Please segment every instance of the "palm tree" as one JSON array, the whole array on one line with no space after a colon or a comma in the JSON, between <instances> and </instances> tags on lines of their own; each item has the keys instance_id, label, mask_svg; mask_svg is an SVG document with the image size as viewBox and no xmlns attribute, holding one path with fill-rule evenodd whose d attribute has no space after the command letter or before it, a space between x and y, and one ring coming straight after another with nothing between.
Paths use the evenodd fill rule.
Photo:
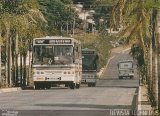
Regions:
<instances>
[{"instance_id":1,"label":"palm tree","mask_svg":"<svg viewBox=\"0 0 160 116\"><path fill-rule=\"evenodd\" d=\"M28 7L28 11L23 14L22 16L18 16L16 20L17 21L18 19L18 22L14 24L18 24L15 26L19 28L17 28L18 33L21 33L21 38L24 38L22 42L20 38L20 43L19 50L21 59L23 56L23 69L22 70L22 66L21 66L20 66L21 74L21 80L22 80L24 81L20 83L23 83L24 86L26 86L26 80L27 82L26 75L26 59L27 55L28 47L26 43L29 40L25 37L28 37L28 35L31 31L32 28L36 26L33 25L41 26L42 24L42 22L46 22L46 21L43 16L41 12L36 8L38 7L34 7L37 5L36 1L31 1L35 3L33 4L32 4L29 2L24 3L28 5L33 9L29 9ZM20 60L20 64L21 65L22 65L22 60L22 59ZM19 24L22 27L18 27ZM22 71L23 71L23 75L22 76ZM34 30L33 32L35 32ZM18 70L17 68L16 70ZM18 37L18 34L17 35ZM18 71L17 72L18 74ZM22 78L23 76L23 79Z\"/></svg>"},{"instance_id":2,"label":"palm tree","mask_svg":"<svg viewBox=\"0 0 160 116\"><path fill-rule=\"evenodd\" d=\"M2 40L2 36L1 25L0 28L0 89L2 87L4 83L3 84L3 80L1 72L2 69L1 66L2 68L1 63L1 52Z\"/></svg>"},{"instance_id":3,"label":"palm tree","mask_svg":"<svg viewBox=\"0 0 160 116\"><path fill-rule=\"evenodd\" d=\"M11 52L10 49L10 23L6 22L5 21L6 33L6 38L5 36L6 40L6 85L7 87L12 86L11 75L11 65L10 52Z\"/></svg>"},{"instance_id":4,"label":"palm tree","mask_svg":"<svg viewBox=\"0 0 160 116\"><path fill-rule=\"evenodd\" d=\"M153 29L152 27L153 31L153 38L152 36L154 44L153 49L154 54L155 58L155 71L156 77L155 75L153 82L154 80L154 84L153 87L155 87L155 98L157 102L156 103L156 109L159 110L160 113L160 70L159 72L160 68L160 57L159 55L160 51L159 53L160 43L160 39L159 41L160 35L159 37L160 33L160 29L159 31L160 21L159 23L160 18L159 20L160 14L160 10L158 9L154 9L152 14L154 15L152 15L153 21ZM158 1L155 2L158 3Z\"/></svg>"},{"instance_id":5,"label":"palm tree","mask_svg":"<svg viewBox=\"0 0 160 116\"><path fill-rule=\"evenodd\" d=\"M5 68L6 66L5 71L5 84L8 88L8 86L13 84L12 83L10 76L11 76L11 70L10 66L11 60L9 59L10 55L9 43L10 41L10 28L11 16L10 14L5 12L5 14L1 9L0 11L1 15L0 16L0 48L2 44L2 42L3 40L1 39L4 38L6 46L6 53ZM5 31L5 36L4 34L2 38L2 32L3 33L4 33ZM0 58L0 66L1 64L1 56ZM1 65L0 68L0 73L2 69L1 70ZM1 81L2 81L2 77L1 76ZM1 49L0 52L1 54ZM0 74L1 75L1 72ZM4 83L3 84L4 86Z\"/></svg>"},{"instance_id":6,"label":"palm tree","mask_svg":"<svg viewBox=\"0 0 160 116\"><path fill-rule=\"evenodd\" d=\"M157 111L158 109L158 38L156 37L157 35L157 26L156 22L157 23L156 19L157 15L157 12L154 8L152 15L152 56L153 56L152 60L153 58L152 63L152 77L149 77L152 79L151 86L151 91L153 91L152 94L154 95L152 95L154 100L154 104L155 104Z\"/></svg>"},{"instance_id":7,"label":"palm tree","mask_svg":"<svg viewBox=\"0 0 160 116\"><path fill-rule=\"evenodd\" d=\"M113 22L111 23L112 27L116 28L119 27L123 27L123 30L117 35L119 35L128 39L132 43L138 43L142 49L143 49L145 62L143 63L147 64L147 59L149 59L147 68L150 68L149 79L147 79L149 84L149 89L151 93L151 95L155 98L153 98L156 104L155 105L157 110L158 103L159 99L158 101L158 46L157 31L157 20L158 22L157 18L156 20L157 14L155 9L160 6L157 5L159 5L156 1L152 0L146 0L148 1L142 0L119 0L115 6L114 7L112 12L112 16Z\"/></svg>"},{"instance_id":8,"label":"palm tree","mask_svg":"<svg viewBox=\"0 0 160 116\"><path fill-rule=\"evenodd\" d=\"M142 0L134 1L136 0L127 1L129 0L119 0L115 6L113 8L112 14L113 18L113 22L111 23L112 27L116 28L123 27L123 30L117 35L128 39L130 43L137 43L143 48L144 54L144 59L146 59L147 53L146 55L147 51L146 47L148 43L146 38L148 38L151 36L150 33L149 27L150 21L150 13L148 8L147 10L144 4L144 1ZM140 68L138 68L142 70L141 68L145 68L144 66Z\"/></svg>"},{"instance_id":9,"label":"palm tree","mask_svg":"<svg viewBox=\"0 0 160 116\"><path fill-rule=\"evenodd\" d=\"M6 85L8 85L8 84L12 86L12 81L13 79L17 81L18 80L17 77L18 71L16 71L16 77L15 79L11 77L11 53L12 51L12 58L13 62L12 63L13 75L15 71L15 66L13 66L16 62L16 69L18 68L17 63L18 53L17 44L19 40L19 37L22 37L21 38L26 35L27 30L29 30L29 26L32 22L33 23L37 25L41 24L42 21L45 22L45 20L41 12L36 8L38 8L37 1L35 0L31 0L33 1L22 1L20 7L19 6L19 1L15 1L17 2L16 5L14 1L1 1L1 5L3 5L2 10L1 8L2 14L1 12L0 16L2 20L3 18L2 23L3 21L6 28L2 31L5 31L6 44L6 56L7 54L6 63ZM15 44L16 48L16 58L13 57L15 53L14 52L14 48L11 52L11 48L10 42L11 42L10 38L17 38L15 39L17 40L13 39L13 43ZM16 60L14 63L14 59ZM13 30L15 31L10 31ZM21 7L22 6L24 7Z\"/></svg>"},{"instance_id":10,"label":"palm tree","mask_svg":"<svg viewBox=\"0 0 160 116\"><path fill-rule=\"evenodd\" d=\"M5 74L6 72L5 77L5 84L7 87L12 84L11 81L10 75L11 76L10 70L11 72L10 66L11 60L10 62L9 55L10 57L10 52L7 52L11 50L9 49L10 35L10 19L11 15L8 13L4 13L2 12L0 16L0 20L1 24L0 23L1 30L0 28L1 32L2 35L2 32L5 32L5 37L4 35L6 46L6 61L5 62L6 66L5 71L6 69ZM0 63L1 65L1 60Z\"/></svg>"},{"instance_id":11,"label":"palm tree","mask_svg":"<svg viewBox=\"0 0 160 116\"><path fill-rule=\"evenodd\" d=\"M4 27L4 25L0 17L0 86L1 88L4 84L3 79L1 72L2 68L1 63L2 65L1 60L1 53L2 39L2 29L3 31L2 27Z\"/></svg>"}]
</instances>

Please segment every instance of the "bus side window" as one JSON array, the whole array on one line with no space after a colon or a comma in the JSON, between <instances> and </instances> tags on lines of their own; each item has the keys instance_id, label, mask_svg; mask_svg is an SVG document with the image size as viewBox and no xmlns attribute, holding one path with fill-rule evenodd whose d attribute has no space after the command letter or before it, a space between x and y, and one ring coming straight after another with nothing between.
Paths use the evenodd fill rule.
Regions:
<instances>
[{"instance_id":1,"label":"bus side window","mask_svg":"<svg viewBox=\"0 0 160 116\"><path fill-rule=\"evenodd\" d=\"M78 46L76 46L76 52L78 52Z\"/></svg>"},{"instance_id":2,"label":"bus side window","mask_svg":"<svg viewBox=\"0 0 160 116\"><path fill-rule=\"evenodd\" d=\"M74 49L75 54L75 58L77 58L78 48L78 46L75 46L75 51Z\"/></svg>"},{"instance_id":3,"label":"bus side window","mask_svg":"<svg viewBox=\"0 0 160 116\"><path fill-rule=\"evenodd\" d=\"M75 61L75 49L73 47L73 55L72 53L73 57L73 64Z\"/></svg>"}]
</instances>

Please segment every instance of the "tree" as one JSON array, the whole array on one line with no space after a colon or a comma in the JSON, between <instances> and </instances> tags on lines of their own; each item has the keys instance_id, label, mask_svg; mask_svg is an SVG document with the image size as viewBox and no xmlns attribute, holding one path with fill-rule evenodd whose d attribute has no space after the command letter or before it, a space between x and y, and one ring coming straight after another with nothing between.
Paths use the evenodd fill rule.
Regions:
<instances>
[{"instance_id":1,"label":"tree","mask_svg":"<svg viewBox=\"0 0 160 116\"><path fill-rule=\"evenodd\" d=\"M11 75L11 65L11 52L12 54L12 74L14 75L15 68L14 65L14 56L15 52L14 49L14 45L13 45L12 46L12 52L11 49L11 44L9 43L15 44L15 47L16 45L19 37L22 37L27 35L27 33L26 32L31 29L29 29L29 24L30 26L32 22L33 23L36 25L42 26L40 22L46 22L42 14L38 9L38 5L36 0L31 0L33 1L0 1L1 7L1 11L0 9L1 15L2 22L4 22L5 28L3 31L5 32L6 40L6 56L7 54L6 61L6 84L12 86L12 84L11 82L13 81L15 85L15 79L17 82L17 75L16 73L16 78L12 78ZM18 67L17 64L17 57L18 53L17 52L17 47L16 49L16 68ZM24 82L23 82L24 84L26 79L25 78L23 78ZM16 39L16 40L14 39L15 37ZM18 36L19 35L21 36Z\"/></svg>"},{"instance_id":2,"label":"tree","mask_svg":"<svg viewBox=\"0 0 160 116\"><path fill-rule=\"evenodd\" d=\"M111 6L107 4L103 5L105 4L101 5L103 4L99 4L95 9L96 14L95 12L94 17L94 18L97 28L100 29L100 33L101 31L105 31L108 27L109 28L111 13L112 9L112 6Z\"/></svg>"},{"instance_id":3,"label":"tree","mask_svg":"<svg viewBox=\"0 0 160 116\"><path fill-rule=\"evenodd\" d=\"M50 35L61 34L61 32L60 31L62 26L66 25L65 28L67 28L67 26L72 27L71 26L72 21L73 22L74 11L70 8L70 6L65 4L59 0L38 0L39 4L40 4L40 8L42 12L46 18L46 19L48 23L48 27L47 25L46 30L48 30L48 33L46 34ZM68 23L68 25L67 25L67 21Z\"/></svg>"},{"instance_id":4,"label":"tree","mask_svg":"<svg viewBox=\"0 0 160 116\"><path fill-rule=\"evenodd\" d=\"M63 2L65 4L73 4L73 0L61 0L61 2Z\"/></svg>"},{"instance_id":5,"label":"tree","mask_svg":"<svg viewBox=\"0 0 160 116\"><path fill-rule=\"evenodd\" d=\"M157 19L156 21L157 14L157 10L160 6L159 2L152 0L146 0L148 1L140 0L119 0L115 6L114 7L112 13L112 24L111 22L112 27L117 28L121 27L124 29L118 34L121 35L121 36L126 38L132 43L138 43L142 49L144 54L142 54L145 60L144 65L148 66L143 68L150 68L150 75L148 75L149 79L147 79L149 84L149 89L151 93L152 97L152 100L155 101L155 105L157 110L158 104L158 56L158 48L157 29Z\"/></svg>"}]
</instances>

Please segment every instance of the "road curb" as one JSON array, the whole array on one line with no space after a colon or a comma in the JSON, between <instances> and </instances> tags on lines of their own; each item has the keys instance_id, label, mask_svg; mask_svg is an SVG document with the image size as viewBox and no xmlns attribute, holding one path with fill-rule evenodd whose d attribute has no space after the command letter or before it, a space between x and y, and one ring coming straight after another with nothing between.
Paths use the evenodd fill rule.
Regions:
<instances>
[{"instance_id":1,"label":"road curb","mask_svg":"<svg viewBox=\"0 0 160 116\"><path fill-rule=\"evenodd\" d=\"M11 92L19 91L23 89L20 87L16 87L14 88L4 88L0 89L0 93Z\"/></svg>"},{"instance_id":2,"label":"road curb","mask_svg":"<svg viewBox=\"0 0 160 116\"><path fill-rule=\"evenodd\" d=\"M137 110L140 111L141 109L141 87L139 85L138 92L138 103Z\"/></svg>"},{"instance_id":3,"label":"road curb","mask_svg":"<svg viewBox=\"0 0 160 116\"><path fill-rule=\"evenodd\" d=\"M140 112L141 112L141 113L137 116L141 116L144 114L140 114L142 113L146 113L146 112L149 113L148 115L153 113L153 107L152 109L151 104L143 104L145 103L149 103L149 100L147 96L148 92L147 94L147 88L144 86L139 86L139 87L138 91L139 89L138 94L138 105L137 110ZM140 111L144 111L144 112L142 112Z\"/></svg>"}]
</instances>

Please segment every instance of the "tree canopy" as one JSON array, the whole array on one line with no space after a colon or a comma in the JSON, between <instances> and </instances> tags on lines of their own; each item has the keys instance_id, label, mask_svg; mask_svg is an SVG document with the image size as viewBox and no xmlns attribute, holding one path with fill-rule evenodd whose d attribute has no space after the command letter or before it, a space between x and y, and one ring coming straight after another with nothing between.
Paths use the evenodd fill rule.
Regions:
<instances>
[{"instance_id":1,"label":"tree canopy","mask_svg":"<svg viewBox=\"0 0 160 116\"><path fill-rule=\"evenodd\" d=\"M38 0L40 5L40 8L42 12L46 18L48 22L48 26L46 30L48 30L48 34L50 35L51 34L55 34L55 32L59 32L62 25L63 25L68 21L73 21L73 18L75 14L74 13L74 12L69 5L66 5L71 2L66 2L65 0L59 1L61 0Z\"/></svg>"}]
</instances>

